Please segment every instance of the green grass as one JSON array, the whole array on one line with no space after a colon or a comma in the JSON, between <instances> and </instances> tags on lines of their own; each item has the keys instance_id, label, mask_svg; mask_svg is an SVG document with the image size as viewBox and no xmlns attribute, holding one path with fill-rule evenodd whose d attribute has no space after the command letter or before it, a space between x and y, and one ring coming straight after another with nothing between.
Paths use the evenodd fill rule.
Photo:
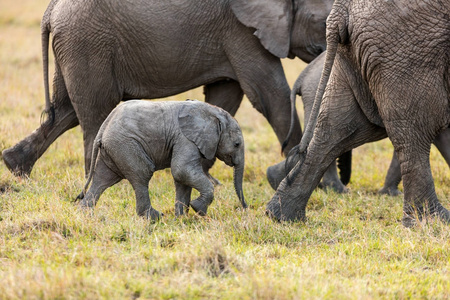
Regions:
<instances>
[{"instance_id":1,"label":"green grass","mask_svg":"<svg viewBox=\"0 0 450 300\"><path fill-rule=\"evenodd\" d=\"M59 299L136 298L306 299L315 298L337 299L422 298L450 298L450 231L448 226L432 221L408 230L401 225L402 197L377 196L376 192L382 185L391 158L392 148L388 140L362 146L354 151L354 166L349 195L342 195L318 190L313 193L307 208L308 221L304 223L275 223L264 215L265 205L273 193L265 177L265 171L268 166L281 160L279 144L266 120L245 100L236 116L243 129L246 145L245 194L251 209L242 212L232 186L232 170L219 161L211 172L224 184L216 188L214 201L207 217L199 217L191 213L176 220L174 216L174 187L169 170L158 172L150 183L150 192L154 206L165 214L163 221L152 224L136 216L133 189L125 181L107 190L92 213L81 212L72 201L84 185L82 137L80 127L70 130L55 142L37 163L29 179L16 178L0 163L0 299L29 298ZM48 2L41 0L0 0L0 145L2 149L12 146L38 127L44 100L40 47L39 20ZM443 204L450 208L450 170L434 147L431 162L437 193ZM300 61L285 60L284 65L291 85L304 66ZM203 98L201 88L176 96L171 99Z\"/></svg>"}]
</instances>

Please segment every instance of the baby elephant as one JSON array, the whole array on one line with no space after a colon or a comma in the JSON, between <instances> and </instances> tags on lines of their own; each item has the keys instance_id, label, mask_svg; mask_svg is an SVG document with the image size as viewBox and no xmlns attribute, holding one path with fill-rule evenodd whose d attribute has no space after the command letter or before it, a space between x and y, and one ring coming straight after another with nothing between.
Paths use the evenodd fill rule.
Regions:
<instances>
[{"instance_id":1,"label":"baby elephant","mask_svg":"<svg viewBox=\"0 0 450 300\"><path fill-rule=\"evenodd\" d=\"M228 165L234 167L234 187L243 207L247 207L244 199L242 186L244 167L244 142L242 133L236 120L223 109L203 102L190 100L182 102L174 101L155 102L136 100L131 100L117 106L103 123L94 141L90 171L84 190L78 197L82 207L94 207L100 196L105 189L125 178L131 183L135 192L137 214L155 220L160 219L160 213L151 206L148 190L148 184L155 171L170 167L175 182L176 192L175 215L182 215L184 208L188 209L190 205L199 215L205 215L213 199L214 186L202 167L205 160L211 161L217 157ZM190 201L192 188L198 190L200 195L196 200ZM85 192L92 180L89 190Z\"/></svg>"}]
</instances>

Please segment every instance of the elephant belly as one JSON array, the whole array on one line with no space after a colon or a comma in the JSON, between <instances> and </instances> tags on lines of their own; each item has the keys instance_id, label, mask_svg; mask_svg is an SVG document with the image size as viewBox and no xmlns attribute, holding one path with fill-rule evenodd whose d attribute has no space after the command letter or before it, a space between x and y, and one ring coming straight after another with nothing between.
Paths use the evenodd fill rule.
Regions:
<instances>
[{"instance_id":1,"label":"elephant belly","mask_svg":"<svg viewBox=\"0 0 450 300\"><path fill-rule=\"evenodd\" d=\"M123 71L115 76L119 82L119 86L123 87L123 99L142 98L152 99L166 97L187 91L193 88L227 78L237 80L237 78L232 69L230 64L224 59L207 63L201 60L195 61L186 60L185 62L174 60L171 56L160 60L152 61L145 65L142 65L138 68L133 60L123 61ZM216 56L217 60L220 57Z\"/></svg>"}]
</instances>

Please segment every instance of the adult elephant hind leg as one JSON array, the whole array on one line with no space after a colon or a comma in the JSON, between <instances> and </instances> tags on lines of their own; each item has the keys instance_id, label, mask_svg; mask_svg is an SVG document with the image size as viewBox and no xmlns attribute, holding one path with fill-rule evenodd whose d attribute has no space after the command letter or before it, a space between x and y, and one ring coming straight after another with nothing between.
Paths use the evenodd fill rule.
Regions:
<instances>
[{"instance_id":1,"label":"adult elephant hind leg","mask_svg":"<svg viewBox=\"0 0 450 300\"><path fill-rule=\"evenodd\" d=\"M431 172L429 157L431 146L432 137L427 137L427 132L430 128L426 126L420 125L411 120L401 120L397 121L386 121L385 124L390 138L397 153L402 175L404 189L403 226L410 227L414 225L417 219L420 220L428 215L437 216L446 223L450 223L450 214L448 210L442 206L437 197Z\"/></svg>"},{"instance_id":2,"label":"adult elephant hind leg","mask_svg":"<svg viewBox=\"0 0 450 300\"><path fill-rule=\"evenodd\" d=\"M53 88L53 97L54 119L49 119L27 137L12 147L4 150L2 153L2 157L9 170L16 176L29 176L36 162L54 141L65 132L79 124L78 119L67 92L60 70L57 65L55 72Z\"/></svg>"},{"instance_id":3,"label":"adult elephant hind leg","mask_svg":"<svg viewBox=\"0 0 450 300\"><path fill-rule=\"evenodd\" d=\"M277 220L282 220L293 221L306 219L305 209L310 196L330 164L340 155L348 151L365 143L378 140L386 136L385 130L366 121L365 123L356 121L357 129L354 124L344 123L350 126L338 131L329 132L323 127L336 128L336 125L325 124L316 128L314 135L309 146L303 163L299 162L291 171L281 183L274 195L267 205L266 211L268 215ZM350 132L348 128L354 128Z\"/></svg>"},{"instance_id":4,"label":"adult elephant hind leg","mask_svg":"<svg viewBox=\"0 0 450 300\"><path fill-rule=\"evenodd\" d=\"M333 80L333 84L329 85L325 94L313 137L307 149L304 161L300 160L281 183L274 195L267 205L267 214L278 220L305 220L305 209L310 196L330 164L339 156L348 151L365 143L375 141L387 136L384 129L373 124L366 117L356 101L352 91L345 80Z\"/></svg>"}]
</instances>

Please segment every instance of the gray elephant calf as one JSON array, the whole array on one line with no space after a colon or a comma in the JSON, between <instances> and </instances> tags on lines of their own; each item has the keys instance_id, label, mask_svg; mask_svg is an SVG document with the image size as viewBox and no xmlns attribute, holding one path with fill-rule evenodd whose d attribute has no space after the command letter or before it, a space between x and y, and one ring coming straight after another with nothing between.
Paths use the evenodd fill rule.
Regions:
<instances>
[{"instance_id":1,"label":"gray elephant calf","mask_svg":"<svg viewBox=\"0 0 450 300\"><path fill-rule=\"evenodd\" d=\"M103 191L123 179L128 179L136 193L136 214L155 220L159 219L160 213L151 206L148 190L148 184L155 171L170 167L175 181L176 192L175 215L182 215L184 208L188 209L189 205L200 215L205 215L213 199L214 186L202 168L202 161L218 158L234 168L234 186L242 206L246 208L242 187L244 164L244 140L238 123L231 115L221 108L198 101L176 101L154 102L132 100L117 106L103 123L94 141L90 171L87 182L82 193L78 196L83 207L94 207ZM200 195L196 200L190 201L192 187L198 190ZM89 190L85 192L92 180Z\"/></svg>"}]
</instances>

